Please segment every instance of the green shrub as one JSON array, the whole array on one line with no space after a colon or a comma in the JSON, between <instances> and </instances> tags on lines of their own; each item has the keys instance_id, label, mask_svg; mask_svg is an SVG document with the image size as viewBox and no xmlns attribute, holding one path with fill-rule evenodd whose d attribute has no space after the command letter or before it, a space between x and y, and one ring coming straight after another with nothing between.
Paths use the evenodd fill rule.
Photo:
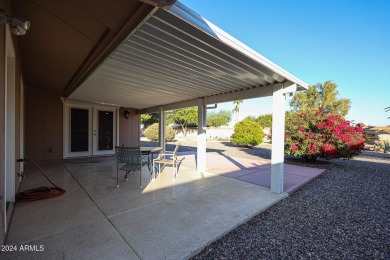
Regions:
<instances>
[{"instance_id":1,"label":"green shrub","mask_svg":"<svg viewBox=\"0 0 390 260\"><path fill-rule=\"evenodd\" d=\"M245 146L255 146L263 142L264 134L264 133L259 123L256 122L250 119L244 119L244 120L236 124L234 129L235 133L231 136L231 142L236 145Z\"/></svg>"},{"instance_id":2,"label":"green shrub","mask_svg":"<svg viewBox=\"0 0 390 260\"><path fill-rule=\"evenodd\" d=\"M159 128L159 124L157 123L153 123L155 124L150 125L144 132L145 137L152 141L158 141ZM165 138L167 142L171 142L173 141L175 137L175 133L173 129L168 124L166 127L166 134Z\"/></svg>"}]
</instances>

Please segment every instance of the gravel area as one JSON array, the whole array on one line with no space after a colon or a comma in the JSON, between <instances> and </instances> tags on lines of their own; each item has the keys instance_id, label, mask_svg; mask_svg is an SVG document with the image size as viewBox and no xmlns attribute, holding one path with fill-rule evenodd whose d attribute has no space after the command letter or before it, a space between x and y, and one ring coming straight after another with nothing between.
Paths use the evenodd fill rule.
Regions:
<instances>
[{"instance_id":1,"label":"gravel area","mask_svg":"<svg viewBox=\"0 0 390 260\"><path fill-rule=\"evenodd\" d=\"M366 151L351 160L338 160L326 161L320 160L314 163L304 163L293 158L286 158L287 163L327 169L325 173L290 196L231 232L207 247L192 259L390 259L390 155ZM250 158L270 158L270 144L263 144L258 147L249 149L232 147L229 143L207 142L208 151L219 150L230 156ZM192 142L182 142L184 149L190 149L196 144Z\"/></svg>"},{"instance_id":2,"label":"gravel area","mask_svg":"<svg viewBox=\"0 0 390 260\"><path fill-rule=\"evenodd\" d=\"M207 247L192 259L390 259L390 154L383 154L375 152L365 151L360 155L350 160L318 161L310 164L302 162L293 158L287 158L286 163L322 168L326 169L325 173L302 188L284 200L235 229ZM208 151L220 151L231 156L251 158L270 158L270 144L263 144L258 147L249 149L232 147L229 143L207 142ZM180 151L196 150L194 141L182 141L183 146Z\"/></svg>"}]
</instances>

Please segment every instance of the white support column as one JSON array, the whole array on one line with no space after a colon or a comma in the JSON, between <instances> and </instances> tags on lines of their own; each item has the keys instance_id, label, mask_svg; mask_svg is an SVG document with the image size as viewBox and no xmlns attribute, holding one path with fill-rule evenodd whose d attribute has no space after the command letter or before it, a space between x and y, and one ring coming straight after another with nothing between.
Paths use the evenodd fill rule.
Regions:
<instances>
[{"instance_id":1,"label":"white support column","mask_svg":"<svg viewBox=\"0 0 390 260\"><path fill-rule=\"evenodd\" d=\"M166 130L165 132L166 126L166 114L163 108L164 107L159 107L159 147L161 147L163 148L163 152L165 152L166 143L165 140Z\"/></svg>"},{"instance_id":2,"label":"white support column","mask_svg":"<svg viewBox=\"0 0 390 260\"><path fill-rule=\"evenodd\" d=\"M198 173L205 172L206 170L206 115L206 107L204 104L203 99L199 99L198 106L198 126L197 147L197 171Z\"/></svg>"},{"instance_id":3,"label":"white support column","mask_svg":"<svg viewBox=\"0 0 390 260\"><path fill-rule=\"evenodd\" d=\"M273 89L273 103L272 136L272 144L271 167L271 192L281 193L283 192L284 180L284 142L285 120L285 99L284 92L282 84L276 84Z\"/></svg>"}]
</instances>

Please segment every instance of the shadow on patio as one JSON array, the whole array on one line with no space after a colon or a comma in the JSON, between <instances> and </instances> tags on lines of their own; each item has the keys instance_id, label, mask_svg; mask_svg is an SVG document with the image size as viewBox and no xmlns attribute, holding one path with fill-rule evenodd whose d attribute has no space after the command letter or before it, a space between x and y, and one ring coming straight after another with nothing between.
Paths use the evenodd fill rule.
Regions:
<instances>
[{"instance_id":1,"label":"shadow on patio","mask_svg":"<svg viewBox=\"0 0 390 260\"><path fill-rule=\"evenodd\" d=\"M113 157L71 160L64 163L44 164L44 168L55 183L66 190L65 195L54 199L27 203L23 202L17 203L9 235L7 241L8 245L44 245L44 252L8 252L1 255L2 259L55 259L59 258L86 259L179 259L188 258L210 243L288 195L286 194L274 194L267 188L231 178L225 178L214 173L197 174L194 168L186 166L184 162L191 163L188 155L180 167L178 178L173 181L171 169L167 168L155 181L148 184L149 176L145 167L143 180L144 189L138 187L139 175L130 173L129 182L121 181L119 190L116 186L116 163ZM33 168L28 166L26 170L27 176L22 183L21 190L47 185L42 176Z\"/></svg>"}]
</instances>

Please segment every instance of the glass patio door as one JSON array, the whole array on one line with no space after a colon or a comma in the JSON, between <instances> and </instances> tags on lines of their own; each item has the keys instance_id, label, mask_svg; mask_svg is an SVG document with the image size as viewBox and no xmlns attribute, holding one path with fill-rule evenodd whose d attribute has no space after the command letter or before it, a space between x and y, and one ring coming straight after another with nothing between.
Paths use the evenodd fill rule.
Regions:
<instances>
[{"instance_id":1,"label":"glass patio door","mask_svg":"<svg viewBox=\"0 0 390 260\"><path fill-rule=\"evenodd\" d=\"M65 157L77 157L99 155L114 154L114 148L116 144L116 109L109 107L90 106L78 105L69 105L67 109L68 115L68 119L65 123L67 132L65 134L67 140L65 144L67 149L65 153Z\"/></svg>"},{"instance_id":2,"label":"glass patio door","mask_svg":"<svg viewBox=\"0 0 390 260\"><path fill-rule=\"evenodd\" d=\"M116 131L115 108L104 108L94 107L93 145L93 155L114 154L114 149L116 142Z\"/></svg>"},{"instance_id":3,"label":"glass patio door","mask_svg":"<svg viewBox=\"0 0 390 260\"><path fill-rule=\"evenodd\" d=\"M68 127L69 131L67 135L69 136L68 140L68 152L65 157L69 157L92 156L92 107L88 106L71 106L67 108L69 113Z\"/></svg>"}]
</instances>

